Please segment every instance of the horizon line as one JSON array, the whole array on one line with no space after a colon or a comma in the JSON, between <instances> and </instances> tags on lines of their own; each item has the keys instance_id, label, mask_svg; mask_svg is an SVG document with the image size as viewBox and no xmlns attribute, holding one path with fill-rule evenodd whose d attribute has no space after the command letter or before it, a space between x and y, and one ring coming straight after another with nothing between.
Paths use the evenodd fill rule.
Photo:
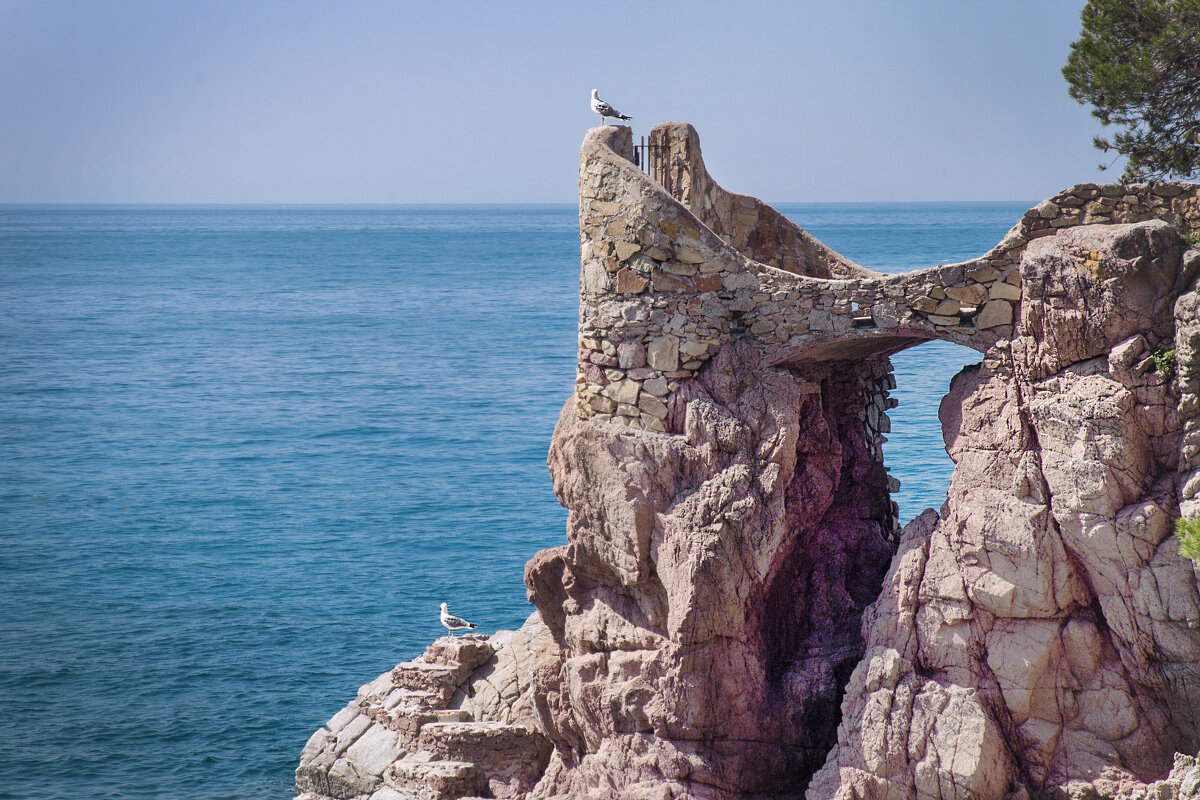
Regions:
<instances>
[{"instance_id":1,"label":"horizon line","mask_svg":"<svg viewBox=\"0 0 1200 800\"><path fill-rule=\"evenodd\" d=\"M179 207L195 207L324 208L483 207L578 206L577 202L561 201L447 202L221 202L199 201L131 202L109 201L96 202L64 201L16 202L0 201L0 208L61 207L142 207L146 208ZM1040 201L1025 199L955 199L909 200L896 199L892 200L783 200L763 201L770 205L842 205L865 204L1021 203L1035 203Z\"/></svg>"}]
</instances>

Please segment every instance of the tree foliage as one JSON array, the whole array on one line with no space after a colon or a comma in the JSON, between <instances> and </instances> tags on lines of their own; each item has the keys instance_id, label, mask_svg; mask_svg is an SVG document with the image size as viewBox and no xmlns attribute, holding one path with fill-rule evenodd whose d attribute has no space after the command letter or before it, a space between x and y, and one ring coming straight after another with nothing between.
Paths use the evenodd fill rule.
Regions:
<instances>
[{"instance_id":1,"label":"tree foliage","mask_svg":"<svg viewBox=\"0 0 1200 800\"><path fill-rule=\"evenodd\" d=\"M1182 518L1177 521L1176 534L1181 540L1180 547L1180 554L1200 564L1200 518L1194 517L1192 518Z\"/></svg>"},{"instance_id":2,"label":"tree foliage","mask_svg":"<svg viewBox=\"0 0 1200 800\"><path fill-rule=\"evenodd\" d=\"M1089 0L1082 13L1082 33L1073 44L1063 71L1071 97L1094 108L1092 114L1106 124L1124 127L1111 140L1098 136L1093 143L1106 152L1113 150L1128 157L1125 177L1132 180L1157 179L1173 176L1188 178L1200 175L1200 0Z\"/></svg>"}]
</instances>

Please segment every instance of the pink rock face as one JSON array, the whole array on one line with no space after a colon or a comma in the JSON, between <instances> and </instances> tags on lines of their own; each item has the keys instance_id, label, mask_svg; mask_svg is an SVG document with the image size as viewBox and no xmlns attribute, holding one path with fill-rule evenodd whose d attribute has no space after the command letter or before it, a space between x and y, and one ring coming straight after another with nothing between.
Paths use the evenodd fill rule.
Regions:
<instances>
[{"instance_id":1,"label":"pink rock face","mask_svg":"<svg viewBox=\"0 0 1200 800\"><path fill-rule=\"evenodd\" d=\"M1168 775L1175 750L1195 752L1200 743L1200 602L1194 565L1180 557L1171 529L1179 511L1181 400L1176 387L1141 354L1150 341L1162 350L1195 336L1200 324L1192 313L1171 317L1183 271L1177 233L1161 222L1081 227L1032 242L1020 264L1027 295L1011 345L990 350L981 368L958 375L941 407L947 449L957 466L942 517L930 510L907 526L881 596L863 620L868 652L848 685L837 745L807 791L809 799L840 798L1046 796L1124 796Z\"/></svg>"},{"instance_id":2,"label":"pink rock face","mask_svg":"<svg viewBox=\"0 0 1200 800\"><path fill-rule=\"evenodd\" d=\"M1195 573L1168 532L1180 511L1179 486L1200 495L1200 376L1194 304L1175 300L1192 287L1200 255L1185 255L1178 229L1200 230L1200 187L1131 188L1114 201L1111 187L1079 186L1031 212L987 256L894 277L872 273L834 253L756 199L727 193L708 176L690 125L656 127L655 183L631 166L629 132L600 129L585 140L581 178L580 378L555 432L549 461L557 495L569 512L568 545L539 554L527 567L529 593L553 639L534 671L534 713L556 748L534 797L624 797L995 798L1100 792L1165 778L1175 750L1200 748L1200 608ZM929 509L898 534L880 447L888 422L889 354L932 337L960 342L983 352L983 364L958 375L941 409L945 436L956 470L942 514ZM1155 369L1152 355L1176 346L1181 355L1179 385Z\"/></svg>"},{"instance_id":3,"label":"pink rock face","mask_svg":"<svg viewBox=\"0 0 1200 800\"><path fill-rule=\"evenodd\" d=\"M1172 305L1180 289L1180 242L1176 230L1165 221L1154 220L1138 225L1090 225L1060 230L1056 235L1033 240L1026 249L1022 269L1026 299L1016 340L1036 344L1035 360L1025 363L1030 375L1048 375L1089 358L1107 354L1111 346L1141 332L1160 340L1173 335Z\"/></svg>"},{"instance_id":4,"label":"pink rock face","mask_svg":"<svg viewBox=\"0 0 1200 800\"><path fill-rule=\"evenodd\" d=\"M537 693L548 697L543 724L557 746L558 770L537 789L540 795L588 796L593 790L635 792L672 784L696 796L796 795L834 742L841 690L862 653L859 624L862 611L875 597L892 554L892 510L877 439L859 413L884 391L888 366L881 360L789 370L763 370L751 349L732 345L716 355L689 388L683 412L685 434L671 437L584 422L565 408L551 445L550 464L557 494L569 511L568 546L541 554L528 568L530 595L561 649L558 671L546 670Z\"/></svg>"}]
</instances>

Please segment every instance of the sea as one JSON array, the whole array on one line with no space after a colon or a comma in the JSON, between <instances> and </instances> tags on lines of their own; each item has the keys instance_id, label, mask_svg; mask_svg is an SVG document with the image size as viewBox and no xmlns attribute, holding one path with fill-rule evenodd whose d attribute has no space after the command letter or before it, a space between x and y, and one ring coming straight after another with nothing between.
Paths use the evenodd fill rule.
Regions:
<instances>
[{"instance_id":1,"label":"sea","mask_svg":"<svg viewBox=\"0 0 1200 800\"><path fill-rule=\"evenodd\" d=\"M293 773L305 740L365 684L441 635L439 602L491 632L520 626L531 611L522 581L523 565L538 549L564 544L566 514L553 495L545 460L555 419L573 390L578 302L578 225L575 205L431 206L0 206L0 719L0 798L282 800L293 796ZM999 240L1030 203L777 204L779 209L834 248L865 266L894 273L979 256ZM885 459L902 486L897 498L904 519L943 502L951 470L937 423L937 405L954 373L980 356L964 348L932 341L894 357L898 387Z\"/></svg>"}]
</instances>

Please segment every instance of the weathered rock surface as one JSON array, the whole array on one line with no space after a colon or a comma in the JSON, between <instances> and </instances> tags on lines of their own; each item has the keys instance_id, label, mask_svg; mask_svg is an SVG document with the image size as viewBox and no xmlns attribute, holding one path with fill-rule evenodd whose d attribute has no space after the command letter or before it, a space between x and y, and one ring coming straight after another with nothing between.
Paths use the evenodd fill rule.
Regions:
<instances>
[{"instance_id":1,"label":"weathered rock surface","mask_svg":"<svg viewBox=\"0 0 1200 800\"><path fill-rule=\"evenodd\" d=\"M310 797L751 798L1163 798L1200 796L1200 769L1189 755L1200 748L1200 569L1180 557L1171 529L1179 514L1200 514L1200 250L1186 244L1200 229L1200 185L1077 186L1031 209L992 251L973 261L898 275L876 274L842 258L757 199L727 193L707 175L692 127L674 123L654 128L654 181L633 165L629 129L608 126L588 133L581 166L581 304L578 389L561 414L548 459L557 497L569 511L567 545L538 553L526 568L526 585L538 614L512 635L439 640L422 659L383 675L309 742L296 782ZM931 338L978 349L983 362L956 375L941 408L944 443L956 466L946 502L898 530L881 445L890 428L891 354Z\"/></svg>"},{"instance_id":2,"label":"weathered rock surface","mask_svg":"<svg viewBox=\"0 0 1200 800\"><path fill-rule=\"evenodd\" d=\"M549 458L559 499L570 509L567 547L539 554L526 570L530 593L561 650L560 666L535 676L543 728L556 745L551 778L539 785L537 796L584 796L654 790L668 784L719 797L749 791L783 795L801 791L798 776L812 772L831 745L841 687L861 655L858 616L874 597L891 556L892 510L876 432L861 411L885 393L889 372L880 359L847 368L816 365L802 371L764 372L751 347L730 346L688 388L680 436L652 435L578 420L570 405L563 411Z\"/></svg>"},{"instance_id":3,"label":"weathered rock surface","mask_svg":"<svg viewBox=\"0 0 1200 800\"><path fill-rule=\"evenodd\" d=\"M419 659L401 664L360 689L357 697L308 740L296 773L298 800L431 800L476 796L506 798L526 795L545 770L550 750L549 740L534 728L530 692L533 672L541 652L553 642L535 612L521 629L488 636L473 634L436 640Z\"/></svg>"},{"instance_id":4,"label":"weathered rock surface","mask_svg":"<svg viewBox=\"0 0 1200 800\"><path fill-rule=\"evenodd\" d=\"M1175 749L1194 752L1200 739L1200 600L1195 573L1170 533L1179 512L1176 496L1181 438L1179 400L1168 377L1151 368L1150 349L1178 349L1197 327L1190 305L1174 298L1192 277L1182 268L1178 235L1169 224L1154 221L1139 224L1078 227L1031 243L1019 263L1026 294L1012 342L990 349L981 367L958 376L941 408L946 446L957 466L942 514L929 511L908 525L882 595L863 620L868 653L848 685L838 745L808 791L810 797L1001 797L1011 793L1116 796L1167 775Z\"/></svg>"}]
</instances>

